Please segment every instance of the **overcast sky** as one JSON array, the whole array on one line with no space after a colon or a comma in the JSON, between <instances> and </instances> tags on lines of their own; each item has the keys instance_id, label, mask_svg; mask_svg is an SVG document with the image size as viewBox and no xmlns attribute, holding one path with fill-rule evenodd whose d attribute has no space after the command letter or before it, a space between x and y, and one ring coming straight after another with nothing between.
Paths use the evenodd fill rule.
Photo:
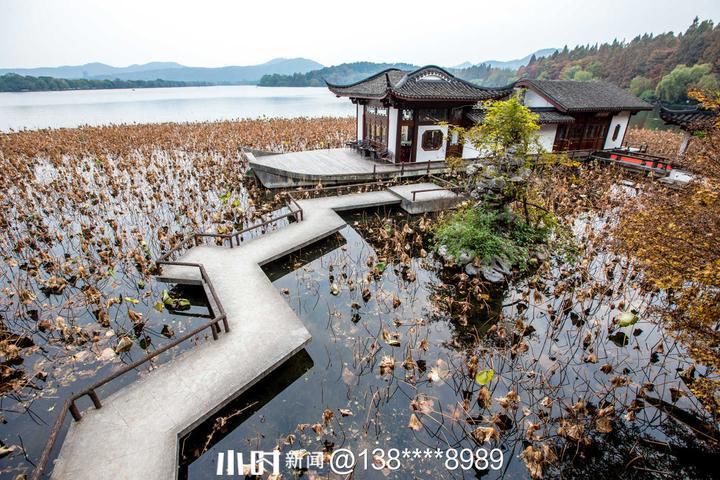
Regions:
<instances>
[{"instance_id":1,"label":"overcast sky","mask_svg":"<svg viewBox=\"0 0 720 480\"><path fill-rule=\"evenodd\" d=\"M720 20L720 0L455 0L451 1L399 0L303 0L289 1L267 0L56 0L0 0L0 68L70 65L97 62L119 66L152 61L173 61L192 66L246 65L260 63L276 57L306 57L327 65L360 60L433 64L451 66L465 61L506 60L522 57L538 48L570 46L632 37L643 32L684 31L695 16Z\"/></svg>"}]
</instances>

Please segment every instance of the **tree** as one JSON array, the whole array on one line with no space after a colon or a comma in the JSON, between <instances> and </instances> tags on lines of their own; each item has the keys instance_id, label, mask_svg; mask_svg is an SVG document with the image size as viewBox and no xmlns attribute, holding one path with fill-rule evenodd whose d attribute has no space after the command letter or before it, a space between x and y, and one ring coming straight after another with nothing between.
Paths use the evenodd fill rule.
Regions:
<instances>
[{"instance_id":1,"label":"tree","mask_svg":"<svg viewBox=\"0 0 720 480\"><path fill-rule=\"evenodd\" d=\"M697 87L701 85L712 86L717 83L717 79L715 75L711 73L711 66L708 64L699 64L691 67L684 65L679 65L674 68L672 72L662 78L658 84L655 92L657 97L664 102L676 103L687 101L687 93L690 88Z\"/></svg>"},{"instance_id":2,"label":"tree","mask_svg":"<svg viewBox=\"0 0 720 480\"><path fill-rule=\"evenodd\" d=\"M582 70L579 70L574 74L572 79L578 81L589 81L593 79L593 76L591 72L584 70L580 69Z\"/></svg>"},{"instance_id":3,"label":"tree","mask_svg":"<svg viewBox=\"0 0 720 480\"><path fill-rule=\"evenodd\" d=\"M484 105L484 118L482 123L475 126L466 131L462 132L465 139L471 142L476 149L481 152L486 152L495 157L502 157L506 155L511 146L516 154L523 155L538 151L540 147L537 133L539 129L539 115L533 112L523 104L520 98L521 93L517 93L508 100L491 102Z\"/></svg>"},{"instance_id":4,"label":"tree","mask_svg":"<svg viewBox=\"0 0 720 480\"><path fill-rule=\"evenodd\" d=\"M642 75L638 75L633 78L630 83L629 88L630 93L636 96L640 97L645 92L649 90L654 92L655 86L654 82L650 79Z\"/></svg>"},{"instance_id":5,"label":"tree","mask_svg":"<svg viewBox=\"0 0 720 480\"><path fill-rule=\"evenodd\" d=\"M717 376L720 365L720 244L717 240L720 236L720 116L715 125L701 139L697 153L687 158L691 168L702 173L702 178L681 191L652 191L638 197L636 204L630 204L622 215L616 234L621 251L634 259L642 270L644 283L652 289L662 289L669 300L668 306L663 311L665 322L675 336L689 346L688 353L694 361L707 367L707 372L701 376L696 376L693 369L681 376L688 387L716 419L720 419L720 381ZM690 97L700 102L706 109L720 111L720 91L704 94L698 91L690 91Z\"/></svg>"},{"instance_id":6,"label":"tree","mask_svg":"<svg viewBox=\"0 0 720 480\"><path fill-rule=\"evenodd\" d=\"M549 209L528 202L530 185L535 176L543 173L543 166L551 164L543 153L538 137L539 117L521 102L522 92L518 92L507 100L484 104L484 117L482 123L467 130L451 126L453 132L460 132L462 141L470 142L481 154L481 159L467 167L467 189L470 197L476 200L476 204L439 223L435 231L436 246L443 257L448 253L461 264L466 266L474 258L485 264L496 262L504 267L499 269L504 272L510 272L509 264L518 266L521 270L527 267L528 252L541 246L547 239L549 233L557 224ZM491 281L497 281L497 274L483 270L484 277ZM475 270L466 268L467 273Z\"/></svg>"},{"instance_id":7,"label":"tree","mask_svg":"<svg viewBox=\"0 0 720 480\"><path fill-rule=\"evenodd\" d=\"M506 208L509 203L516 202L522 204L526 222L530 223L527 186L532 174L538 172L536 159L547 160L539 141L539 115L533 112L521 102L522 92L518 92L507 100L486 103L483 122L467 130L456 128L452 130L459 131L462 142L470 142L483 158L475 164L467 168L471 179L468 186L470 195L485 204L501 210Z\"/></svg>"}]
</instances>

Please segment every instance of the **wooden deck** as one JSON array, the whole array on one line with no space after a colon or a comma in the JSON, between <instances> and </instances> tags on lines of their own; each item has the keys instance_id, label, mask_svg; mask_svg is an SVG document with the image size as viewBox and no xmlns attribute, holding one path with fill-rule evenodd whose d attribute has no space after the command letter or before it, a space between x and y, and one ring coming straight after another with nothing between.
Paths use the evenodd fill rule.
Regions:
<instances>
[{"instance_id":1,"label":"wooden deck","mask_svg":"<svg viewBox=\"0 0 720 480\"><path fill-rule=\"evenodd\" d=\"M347 148L305 151L257 157L250 152L245 152L250 159L250 167L264 186L268 188L279 188L315 185L319 183L330 185L368 181L398 177L416 177L432 173L443 173L447 168L445 161L417 163L396 164L380 161L375 161L354 150Z\"/></svg>"}]
</instances>

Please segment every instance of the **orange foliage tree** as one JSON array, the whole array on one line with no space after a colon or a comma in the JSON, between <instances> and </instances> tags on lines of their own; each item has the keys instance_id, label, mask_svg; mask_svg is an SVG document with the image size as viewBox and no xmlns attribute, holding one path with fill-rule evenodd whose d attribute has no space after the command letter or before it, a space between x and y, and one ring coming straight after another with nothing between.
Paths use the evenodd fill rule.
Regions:
<instances>
[{"instance_id":1,"label":"orange foliage tree","mask_svg":"<svg viewBox=\"0 0 720 480\"><path fill-rule=\"evenodd\" d=\"M702 177L682 191L654 191L641 197L625 211L616 233L621 249L639 263L645 274L645 282L652 288L662 289L667 295L669 301L664 313L670 327L678 339L686 343L693 361L706 367L704 372L688 371L682 378L708 411L720 418L720 383L717 379L717 372L720 367L720 241L720 120L698 141L699 149L687 158L694 171L702 173ZM708 109L720 110L720 92L709 94L691 90L690 95Z\"/></svg>"}]
</instances>

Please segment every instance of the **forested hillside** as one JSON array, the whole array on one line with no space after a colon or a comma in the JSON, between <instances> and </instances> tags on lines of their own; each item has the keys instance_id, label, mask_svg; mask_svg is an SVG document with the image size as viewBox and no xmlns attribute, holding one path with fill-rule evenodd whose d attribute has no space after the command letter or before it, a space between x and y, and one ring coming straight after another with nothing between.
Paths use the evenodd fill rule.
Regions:
<instances>
[{"instance_id":1,"label":"forested hillside","mask_svg":"<svg viewBox=\"0 0 720 480\"><path fill-rule=\"evenodd\" d=\"M258 84L261 86L283 86L300 87L313 86L317 87L321 86L325 86L325 80L331 83L340 84L347 84L362 80L380 71L390 68L397 68L405 70L413 70L418 67L409 64L399 63L352 62L323 68L305 73L297 73L290 75L273 74L263 76Z\"/></svg>"},{"instance_id":2,"label":"forested hillside","mask_svg":"<svg viewBox=\"0 0 720 480\"><path fill-rule=\"evenodd\" d=\"M685 101L688 88L695 87L706 89L720 89L720 24L716 26L711 20L700 21L697 17L686 32L677 34L670 32L657 35L649 34L640 35L627 42L617 40L599 45L580 45L571 49L565 48L548 57L537 59L531 58L528 65L518 70L518 77L544 79L605 80L629 89L633 93L647 100L659 99L665 102L677 103Z\"/></svg>"}]
</instances>

